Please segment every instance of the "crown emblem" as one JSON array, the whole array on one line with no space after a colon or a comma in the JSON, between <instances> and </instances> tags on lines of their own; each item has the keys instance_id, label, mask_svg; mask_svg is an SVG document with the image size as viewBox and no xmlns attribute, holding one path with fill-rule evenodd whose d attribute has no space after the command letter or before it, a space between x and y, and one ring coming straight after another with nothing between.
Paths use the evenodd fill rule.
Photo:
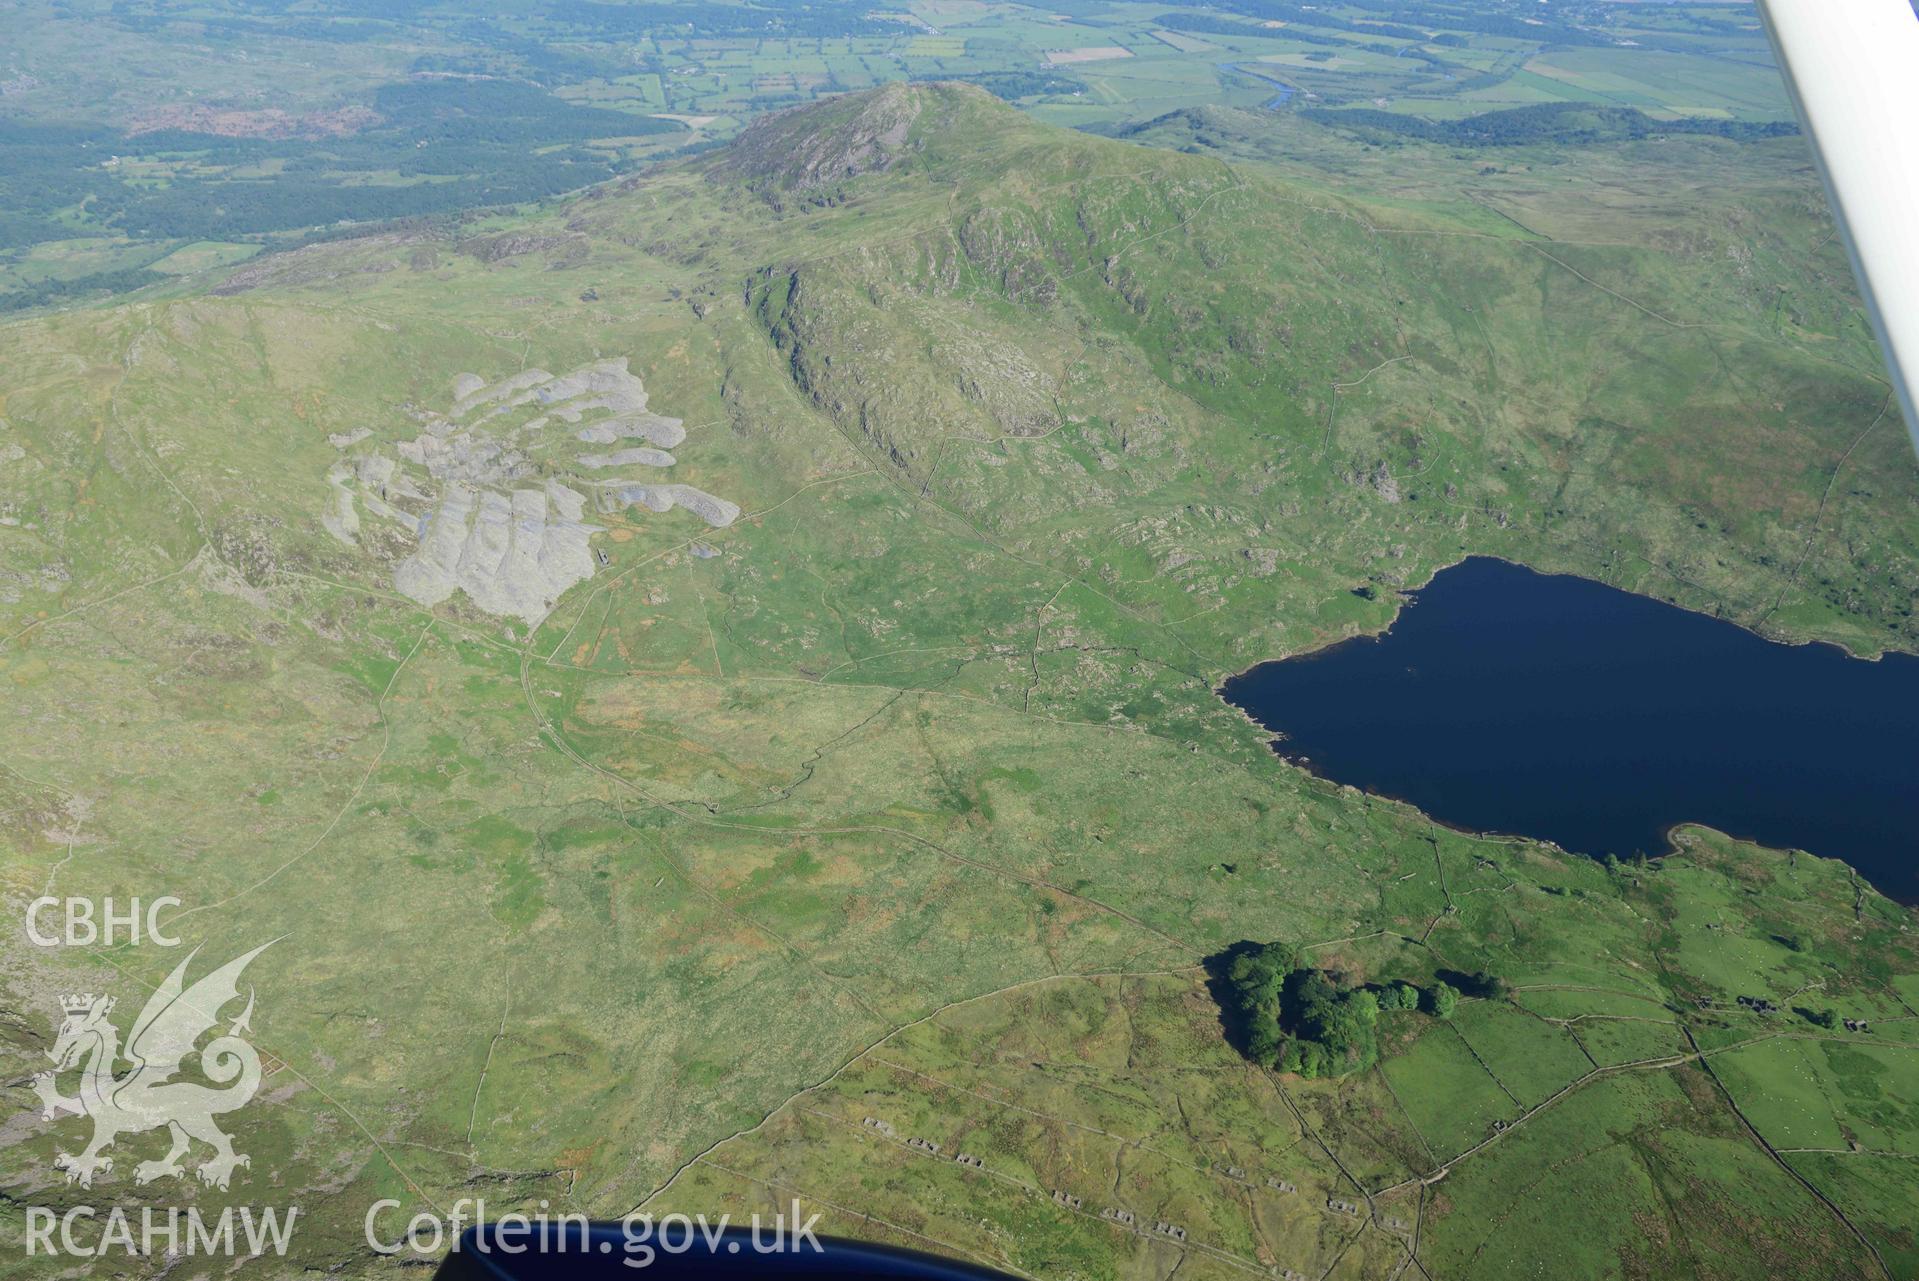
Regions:
<instances>
[{"instance_id":1,"label":"crown emblem","mask_svg":"<svg viewBox=\"0 0 1919 1281\"><path fill-rule=\"evenodd\" d=\"M91 1009L96 999L95 994L63 995L60 1000L63 1011L69 1014L78 1013L85 1013Z\"/></svg>"}]
</instances>

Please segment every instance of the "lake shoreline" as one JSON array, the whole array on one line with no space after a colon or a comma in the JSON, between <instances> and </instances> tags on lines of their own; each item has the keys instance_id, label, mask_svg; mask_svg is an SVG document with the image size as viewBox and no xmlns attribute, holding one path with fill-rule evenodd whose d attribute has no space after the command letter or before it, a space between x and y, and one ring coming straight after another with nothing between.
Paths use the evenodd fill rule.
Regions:
<instances>
[{"instance_id":1,"label":"lake shoreline","mask_svg":"<svg viewBox=\"0 0 1919 1281\"><path fill-rule=\"evenodd\" d=\"M1689 826L1777 852L1838 859L1905 907L1919 904L1919 882L1903 826L1908 786L1898 767L1919 724L1919 657L1891 651L1865 659L1830 641L1782 642L1728 620L1578 574L1543 571L1505 557L1469 555L1442 567L1403 594L1386 626L1253 664L1218 681L1213 692L1254 726L1274 756L1311 777L1412 808L1439 826L1468 837L1522 840L1588 857L1663 857L1682 849L1674 834ZM1426 596L1447 573L1456 573L1441 597ZM1439 605L1431 614L1410 608L1430 600Z\"/></svg>"},{"instance_id":2,"label":"lake shoreline","mask_svg":"<svg viewBox=\"0 0 1919 1281\"><path fill-rule=\"evenodd\" d=\"M1563 846L1553 839L1520 832L1469 828L1436 816L1404 797L1347 783L1315 770L1309 760L1296 758L1278 750L1276 737L1271 743L1275 755L1283 764L1336 789L1352 788L1368 798L1407 808L1438 828L1470 840L1507 844L1522 844L1565 856L1601 862L1605 856ZM1857 869L1841 857L1822 855L1799 847L1771 845L1754 837L1742 835L1700 820L1682 819L1669 824L1662 833L1663 849L1646 855L1654 864L1669 857L1686 857L1693 852L1675 838L1677 834L1689 828L1784 857L1800 857L1842 865L1857 875ZM1893 903L1919 914L1919 897L1909 899L1893 896L1867 880L1866 887ZM1250 722L1267 734L1273 732L1248 716Z\"/></svg>"},{"instance_id":3,"label":"lake shoreline","mask_svg":"<svg viewBox=\"0 0 1919 1281\"><path fill-rule=\"evenodd\" d=\"M1883 647L1869 654L1856 653L1837 641L1815 638L1788 640L1767 634L1742 622L1699 610L1676 601L1628 588L1570 570L1550 570L1494 552L1469 551L1455 560L1436 566L1421 583L1395 590L1392 594L1396 603L1392 617L1377 631L1359 632L1329 640L1319 646L1255 660L1243 669L1229 673L1214 687L1217 694L1227 681L1243 678L1264 665L1318 656L1357 640L1377 639L1390 633L1407 609L1418 602L1408 599L1429 587L1440 574L1475 560L1494 561L1546 577L1572 578L1635 596L1734 627L1765 642L1790 649L1824 646L1838 651L1844 656L1861 662L1878 663L1892 655L1919 659L1919 650L1909 651Z\"/></svg>"}]
</instances>

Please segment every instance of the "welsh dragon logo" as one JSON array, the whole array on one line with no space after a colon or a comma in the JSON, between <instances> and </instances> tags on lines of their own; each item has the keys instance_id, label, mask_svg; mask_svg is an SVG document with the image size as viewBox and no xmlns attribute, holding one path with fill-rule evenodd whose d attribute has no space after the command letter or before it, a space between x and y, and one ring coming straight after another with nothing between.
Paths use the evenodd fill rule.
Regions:
<instances>
[{"instance_id":1,"label":"welsh dragon logo","mask_svg":"<svg viewBox=\"0 0 1919 1281\"><path fill-rule=\"evenodd\" d=\"M226 1031L197 1051L201 1072L214 1086L174 1078L202 1036L219 1024L221 1009L239 998L239 975L270 943L257 947L186 987L186 972L198 949L179 964L146 1002L127 1037L124 1072L119 1032L108 1019L115 1003L111 997L90 995L62 997L63 1021L51 1052L55 1068L35 1076L33 1084L49 1120L64 1112L91 1117L95 1127L91 1141L80 1154L58 1153L55 1162L71 1183L90 1188L95 1173L110 1172L114 1161L103 1153L120 1136L166 1127L173 1145L163 1158L139 1162L134 1171L136 1183L185 1174L181 1161L197 1138L215 1151L197 1170L202 1182L226 1190L236 1168L251 1165L213 1119L246 1105L258 1088L262 1074L258 1052L240 1035L249 1030L255 1000L249 987L245 1008ZM80 1067L77 1098L58 1093L57 1075Z\"/></svg>"}]
</instances>

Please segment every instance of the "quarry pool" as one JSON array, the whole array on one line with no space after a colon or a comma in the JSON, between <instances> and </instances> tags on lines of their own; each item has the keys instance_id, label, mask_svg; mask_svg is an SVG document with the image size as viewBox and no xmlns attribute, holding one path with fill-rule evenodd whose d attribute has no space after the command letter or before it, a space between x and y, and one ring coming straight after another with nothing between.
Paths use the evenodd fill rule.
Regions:
<instances>
[{"instance_id":1,"label":"quarry pool","mask_svg":"<svg viewBox=\"0 0 1919 1281\"><path fill-rule=\"evenodd\" d=\"M1895 654L1869 663L1831 647L1778 645L1727 623L1577 577L1545 575L1500 560L1473 558L1438 573L1382 636L1354 639L1309 655L1261 665L1226 682L1222 695L1282 737L1275 750L1327 778L1406 800L1453 827L1539 837L1592 856L1665 853L1670 826L1695 821L1762 844L1844 859L1886 894L1910 905L1919 899L1919 659Z\"/></svg>"}]
</instances>

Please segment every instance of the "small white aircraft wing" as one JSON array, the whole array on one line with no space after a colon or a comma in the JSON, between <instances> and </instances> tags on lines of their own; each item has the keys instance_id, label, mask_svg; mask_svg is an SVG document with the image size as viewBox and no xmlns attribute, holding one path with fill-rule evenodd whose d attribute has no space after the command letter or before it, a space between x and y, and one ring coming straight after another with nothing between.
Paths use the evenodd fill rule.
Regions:
<instances>
[{"instance_id":1,"label":"small white aircraft wing","mask_svg":"<svg viewBox=\"0 0 1919 1281\"><path fill-rule=\"evenodd\" d=\"M1919 412L1915 411L1914 384L1919 381L1919 22L1909 0L1759 0L1759 6L1800 118L1808 133L1910 433L1919 446Z\"/></svg>"}]
</instances>

